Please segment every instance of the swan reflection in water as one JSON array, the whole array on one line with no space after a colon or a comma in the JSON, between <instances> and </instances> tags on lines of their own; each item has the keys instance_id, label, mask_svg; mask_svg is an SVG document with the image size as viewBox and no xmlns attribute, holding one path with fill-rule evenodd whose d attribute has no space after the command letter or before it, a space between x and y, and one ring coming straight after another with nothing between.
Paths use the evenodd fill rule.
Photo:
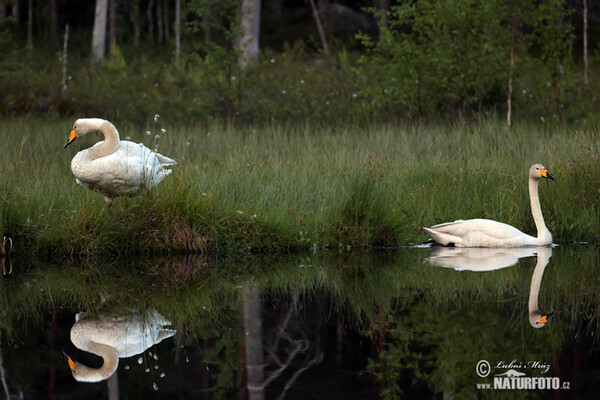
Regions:
<instances>
[{"instance_id":1,"label":"swan reflection in water","mask_svg":"<svg viewBox=\"0 0 600 400\"><path fill-rule=\"evenodd\" d=\"M491 271L515 265L520 258L529 257L537 255L536 265L532 275L528 305L529 321L534 328L542 328L556 313L541 314L538 307L538 296L544 271L552 255L552 247L498 248L467 248L445 247L433 247L433 249L426 260L436 266L452 268L458 271Z\"/></svg>"},{"instance_id":2,"label":"swan reflection in water","mask_svg":"<svg viewBox=\"0 0 600 400\"><path fill-rule=\"evenodd\" d=\"M172 323L155 310L151 310L144 314L134 311L127 313L112 313L102 314L92 317L83 312L77 314L75 323L71 329L70 335L72 343L81 350L98 355L104 360L101 368L92 368L75 361L66 354L69 366L75 379L81 382L98 382L106 379L113 375L118 366L119 358L125 358L140 354L152 346L175 334L176 330L167 327Z\"/></svg>"}]
</instances>

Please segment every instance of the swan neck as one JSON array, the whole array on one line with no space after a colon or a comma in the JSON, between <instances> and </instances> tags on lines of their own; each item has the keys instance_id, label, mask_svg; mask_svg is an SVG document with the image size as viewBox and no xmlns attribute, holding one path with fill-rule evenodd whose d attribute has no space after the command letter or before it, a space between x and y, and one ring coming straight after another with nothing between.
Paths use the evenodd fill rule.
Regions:
<instances>
[{"instance_id":1,"label":"swan neck","mask_svg":"<svg viewBox=\"0 0 600 400\"><path fill-rule=\"evenodd\" d=\"M75 378L80 381L92 382L96 382L104 380L111 376L116 370L118 366L118 353L113 347L103 344L90 341L84 350L102 357L103 361L102 367L98 368L91 368L79 363L77 367L77 374Z\"/></svg>"},{"instance_id":2,"label":"swan neck","mask_svg":"<svg viewBox=\"0 0 600 400\"><path fill-rule=\"evenodd\" d=\"M102 122L98 124L95 128L103 134L105 139L103 143L99 145L90 148L91 159L95 159L106 156L115 152L119 145L120 139L118 132L114 125L111 122L103 120Z\"/></svg>"},{"instance_id":3,"label":"swan neck","mask_svg":"<svg viewBox=\"0 0 600 400\"><path fill-rule=\"evenodd\" d=\"M534 322L541 315L539 311L538 300L543 274L551 256L551 249L547 248L541 248L537 255L536 265L532 275L528 305L528 310L530 322L532 326L537 327Z\"/></svg>"},{"instance_id":4,"label":"swan neck","mask_svg":"<svg viewBox=\"0 0 600 400\"><path fill-rule=\"evenodd\" d=\"M538 190L538 186L539 180L534 178L529 178L529 191L532 215L537 229L537 237L540 241L540 244L550 244L552 240L551 235L545 224L543 216L539 199Z\"/></svg>"}]
</instances>

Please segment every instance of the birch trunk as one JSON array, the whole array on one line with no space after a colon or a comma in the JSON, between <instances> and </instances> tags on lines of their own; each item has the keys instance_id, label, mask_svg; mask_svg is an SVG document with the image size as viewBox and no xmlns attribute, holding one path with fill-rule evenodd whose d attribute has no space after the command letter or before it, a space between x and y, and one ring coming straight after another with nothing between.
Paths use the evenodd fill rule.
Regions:
<instances>
[{"instance_id":1,"label":"birch trunk","mask_svg":"<svg viewBox=\"0 0 600 400\"><path fill-rule=\"evenodd\" d=\"M100 64L105 54L105 43L107 19L108 4L108 0L96 0L95 16L94 21L92 43L92 53L91 62L92 66L96 66Z\"/></svg>"},{"instance_id":2,"label":"birch trunk","mask_svg":"<svg viewBox=\"0 0 600 400\"><path fill-rule=\"evenodd\" d=\"M587 89L588 87L588 52L587 23L588 15L587 0L583 0L583 47L584 69L584 84Z\"/></svg>"},{"instance_id":3,"label":"birch trunk","mask_svg":"<svg viewBox=\"0 0 600 400\"><path fill-rule=\"evenodd\" d=\"M261 0L242 0L241 7L241 27L243 31L242 37L239 41L237 47L241 54L238 60L238 64L242 70L243 69L250 65L257 64L259 52L260 15Z\"/></svg>"}]
</instances>

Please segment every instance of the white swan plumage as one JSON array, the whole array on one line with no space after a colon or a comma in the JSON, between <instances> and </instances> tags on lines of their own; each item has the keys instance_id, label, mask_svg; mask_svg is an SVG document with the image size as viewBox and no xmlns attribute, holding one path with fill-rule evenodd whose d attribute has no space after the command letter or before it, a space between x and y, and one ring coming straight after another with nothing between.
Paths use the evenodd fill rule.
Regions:
<instances>
[{"instance_id":1,"label":"white swan plumage","mask_svg":"<svg viewBox=\"0 0 600 400\"><path fill-rule=\"evenodd\" d=\"M107 120L96 118L82 118L75 121L65 148L76 139L92 131L100 131L106 139L97 143L92 147L78 152L72 160L71 167L77 183L104 195L107 202L111 203L116 196L125 195L135 195L143 188L151 189L160 183L171 171L163 167L178 164L174 160L151 150L143 145L129 141L121 141L117 130L113 124Z\"/></svg>"},{"instance_id":2,"label":"white swan plumage","mask_svg":"<svg viewBox=\"0 0 600 400\"><path fill-rule=\"evenodd\" d=\"M423 227L432 239L442 245L453 245L457 247L489 247L493 248L504 247L543 246L552 244L552 236L545 224L538 196L538 183L541 178L555 179L542 164L534 164L529 171L529 192L532 214L537 230L537 237L530 236L507 224L487 219L478 219L462 220L436 225L429 228Z\"/></svg>"},{"instance_id":3,"label":"white swan plumage","mask_svg":"<svg viewBox=\"0 0 600 400\"><path fill-rule=\"evenodd\" d=\"M84 313L77 313L75 323L71 329L70 336L72 343L81 350L98 355L103 358L103 365L99 368L91 368L74 360L67 355L68 363L74 378L81 382L98 382L108 378L117 370L119 358L125 358L140 354L150 347L175 334L176 330L167 327L172 323L155 310L151 310L145 315L135 311L123 314L112 313L99 315L93 318Z\"/></svg>"},{"instance_id":4,"label":"white swan plumage","mask_svg":"<svg viewBox=\"0 0 600 400\"><path fill-rule=\"evenodd\" d=\"M532 276L528 304L528 315L531 326L535 328L542 328L547 323L549 319L555 316L555 313L542 314L539 310L538 303L538 296L544 271L552 255L552 247L540 247L536 249L537 253L537 262Z\"/></svg>"}]
</instances>

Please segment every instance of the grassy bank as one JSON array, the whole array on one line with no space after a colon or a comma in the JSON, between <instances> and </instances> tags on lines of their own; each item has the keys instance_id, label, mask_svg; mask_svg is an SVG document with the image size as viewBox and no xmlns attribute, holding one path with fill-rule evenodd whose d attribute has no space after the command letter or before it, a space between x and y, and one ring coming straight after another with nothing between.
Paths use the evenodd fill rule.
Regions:
<instances>
[{"instance_id":1,"label":"grassy bank","mask_svg":"<svg viewBox=\"0 0 600 400\"><path fill-rule=\"evenodd\" d=\"M528 201L526 175L530 165L541 161L558 180L540 183L540 195L545 218L556 243L572 240L596 240L600 235L599 217L600 159L597 130L530 125L507 128L501 122L488 121L480 128L440 126L423 128L418 133L396 126L260 126L234 130L217 124L189 126L160 117L157 123L150 122L146 128L115 123L122 137L141 142L178 161L173 173L151 193L133 198L119 198L110 210L101 196L75 184L69 164L75 153L101 139L101 134L90 134L65 150L62 149L73 120L42 120L20 119L4 121L0 129L3 140L0 162L0 227L14 238L16 252L31 252L41 255L85 255L189 251L228 254L289 251L327 247L347 249L378 246L396 246L427 239L419 227L461 218L484 217L507 222L526 232L535 234Z\"/></svg>"}]
</instances>

